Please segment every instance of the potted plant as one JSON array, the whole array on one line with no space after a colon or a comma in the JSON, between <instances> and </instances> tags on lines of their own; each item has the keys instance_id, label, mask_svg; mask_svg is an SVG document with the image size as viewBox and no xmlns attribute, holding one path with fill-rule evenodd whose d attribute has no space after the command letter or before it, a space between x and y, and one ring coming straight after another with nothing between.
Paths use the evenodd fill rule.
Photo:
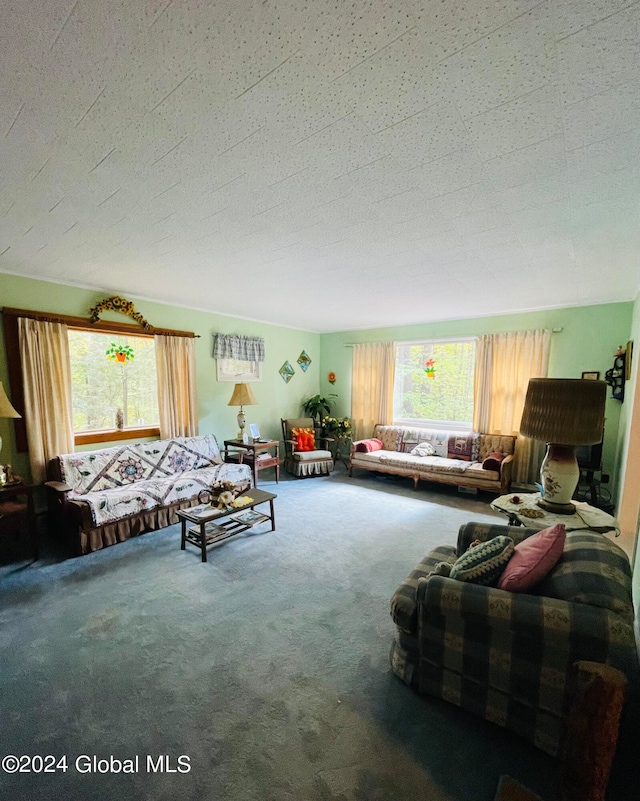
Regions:
<instances>
[{"instance_id":1,"label":"potted plant","mask_svg":"<svg viewBox=\"0 0 640 801\"><path fill-rule=\"evenodd\" d=\"M322 427L324 415L330 412L332 407L336 402L337 395L331 392L328 396L324 396L317 394L309 398L303 402L302 407L303 411L317 421L320 427Z\"/></svg>"}]
</instances>

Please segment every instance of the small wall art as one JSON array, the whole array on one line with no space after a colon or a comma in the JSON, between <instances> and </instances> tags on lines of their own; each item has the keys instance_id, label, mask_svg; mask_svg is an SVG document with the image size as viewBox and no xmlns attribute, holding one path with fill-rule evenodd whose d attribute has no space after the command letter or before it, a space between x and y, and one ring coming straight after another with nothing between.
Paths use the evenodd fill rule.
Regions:
<instances>
[{"instance_id":1,"label":"small wall art","mask_svg":"<svg viewBox=\"0 0 640 801\"><path fill-rule=\"evenodd\" d=\"M584 380L599 380L600 376L600 371L589 371L587 372L582 372L581 378Z\"/></svg>"},{"instance_id":2,"label":"small wall art","mask_svg":"<svg viewBox=\"0 0 640 801\"><path fill-rule=\"evenodd\" d=\"M285 382L285 383L289 383L291 379L295 373L294 369L287 359L284 363L279 370L279 372Z\"/></svg>"},{"instance_id":3,"label":"small wall art","mask_svg":"<svg viewBox=\"0 0 640 801\"><path fill-rule=\"evenodd\" d=\"M238 383L257 382L262 380L262 362L256 361L249 361L225 358L218 358L216 364L217 376L217 381Z\"/></svg>"},{"instance_id":4,"label":"small wall art","mask_svg":"<svg viewBox=\"0 0 640 801\"><path fill-rule=\"evenodd\" d=\"M311 363L311 359L306 352L303 350L298 357L297 362L302 370L306 372Z\"/></svg>"}]
</instances>

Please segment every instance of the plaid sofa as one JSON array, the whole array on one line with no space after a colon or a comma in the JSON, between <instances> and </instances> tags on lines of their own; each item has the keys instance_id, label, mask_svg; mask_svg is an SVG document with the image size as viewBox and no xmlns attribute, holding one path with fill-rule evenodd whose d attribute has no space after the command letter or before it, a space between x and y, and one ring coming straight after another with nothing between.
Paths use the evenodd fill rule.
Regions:
<instances>
[{"instance_id":1,"label":"plaid sofa","mask_svg":"<svg viewBox=\"0 0 640 801\"><path fill-rule=\"evenodd\" d=\"M574 663L580 659L607 663L622 671L637 689L640 672L634 636L630 565L624 551L600 534L585 530L568 532L563 556L548 576L529 593L511 593L495 588L465 583L434 573L439 562L452 563L476 539L484 541L505 533L517 542L536 532L530 528L468 523L460 528L457 548L443 546L433 550L410 574L391 599L391 613L397 628L390 655L392 669L405 683L421 693L432 694L521 735L554 757L559 753L572 695L571 675Z\"/></svg>"},{"instance_id":2,"label":"plaid sofa","mask_svg":"<svg viewBox=\"0 0 640 801\"><path fill-rule=\"evenodd\" d=\"M452 432L441 430L400 426L388 426L377 424L372 437L382 442L382 449L369 452L359 448L366 440L355 441L351 444L349 475L356 468L413 478L415 488L419 479L506 494L510 487L515 447L515 437L477 433ZM497 468L487 469L482 462L494 452L502 453L505 457ZM431 444L434 455L421 457L412 454L411 450L423 443Z\"/></svg>"}]
</instances>

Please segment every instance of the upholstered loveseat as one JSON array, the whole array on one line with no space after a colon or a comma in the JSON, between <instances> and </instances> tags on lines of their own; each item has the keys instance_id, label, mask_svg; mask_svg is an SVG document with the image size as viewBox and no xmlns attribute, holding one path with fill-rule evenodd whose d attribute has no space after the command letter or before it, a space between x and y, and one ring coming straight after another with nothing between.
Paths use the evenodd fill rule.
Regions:
<instances>
[{"instance_id":1,"label":"upholstered loveseat","mask_svg":"<svg viewBox=\"0 0 640 801\"><path fill-rule=\"evenodd\" d=\"M582 660L605 663L620 670L629 680L629 687L637 693L639 668L633 628L634 613L631 594L631 569L625 553L602 534L586 530L567 532L562 555L549 574L526 592L512 592L434 574L437 563L452 563L477 539L483 542L506 533L516 544L537 531L523 527L469 523L460 528L457 547L443 546L434 549L409 575L391 599L391 613L397 628L390 655L392 670L408 685L421 693L436 696L515 732L553 756L559 754L573 691L571 677L575 662Z\"/></svg>"},{"instance_id":2,"label":"upholstered loveseat","mask_svg":"<svg viewBox=\"0 0 640 801\"><path fill-rule=\"evenodd\" d=\"M198 494L218 481L230 481L242 488L250 487L251 471L247 465L223 462L216 438L211 435L170 439L56 456L48 465L49 480L46 484L48 495L49 524L53 531L69 536L77 553L85 554L147 532L159 529L177 522L176 511L198 504Z\"/></svg>"},{"instance_id":3,"label":"upholstered loveseat","mask_svg":"<svg viewBox=\"0 0 640 801\"><path fill-rule=\"evenodd\" d=\"M491 491L501 494L507 493L510 485L516 437L473 433L452 432L430 429L376 425L371 439L355 441L351 444L349 476L357 468L403 476L411 477L416 487L419 479ZM411 453L419 445L431 445L432 455L415 455ZM378 450L368 450L377 446Z\"/></svg>"}]
</instances>

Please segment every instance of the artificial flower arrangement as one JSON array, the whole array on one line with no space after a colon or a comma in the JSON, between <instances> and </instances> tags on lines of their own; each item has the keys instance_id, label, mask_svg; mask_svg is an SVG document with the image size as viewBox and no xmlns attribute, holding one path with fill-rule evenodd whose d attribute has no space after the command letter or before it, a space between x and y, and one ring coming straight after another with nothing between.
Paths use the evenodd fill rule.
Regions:
<instances>
[{"instance_id":1,"label":"artificial flower arrangement","mask_svg":"<svg viewBox=\"0 0 640 801\"><path fill-rule=\"evenodd\" d=\"M352 430L351 421L347 418L324 417L323 423L324 425L324 431L327 436L334 437L338 439L342 439L351 436Z\"/></svg>"},{"instance_id":2,"label":"artificial flower arrangement","mask_svg":"<svg viewBox=\"0 0 640 801\"><path fill-rule=\"evenodd\" d=\"M232 481L221 481L216 483L210 488L211 504L221 510L233 508L239 508L254 500L246 496L236 497L247 488L247 485L240 487Z\"/></svg>"}]
</instances>

